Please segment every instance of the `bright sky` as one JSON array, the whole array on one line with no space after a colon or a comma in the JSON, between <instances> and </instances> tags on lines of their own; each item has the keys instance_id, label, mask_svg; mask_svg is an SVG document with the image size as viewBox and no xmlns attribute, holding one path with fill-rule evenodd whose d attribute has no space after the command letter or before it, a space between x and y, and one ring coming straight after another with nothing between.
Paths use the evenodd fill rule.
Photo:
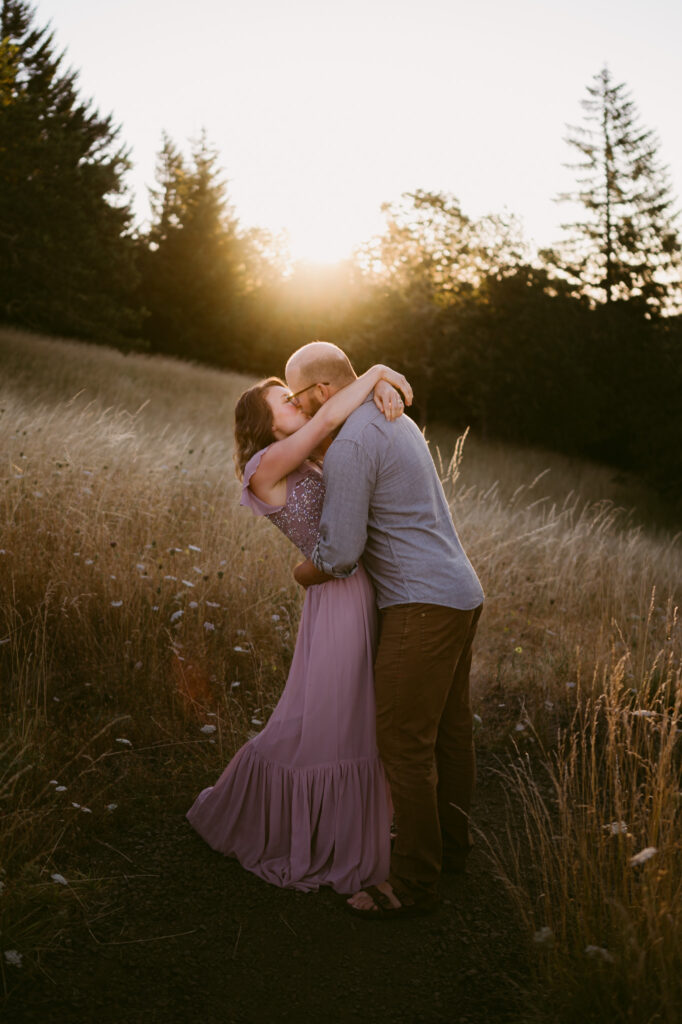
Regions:
<instances>
[{"instance_id":1,"label":"bright sky","mask_svg":"<svg viewBox=\"0 0 682 1024\"><path fill-rule=\"evenodd\" d=\"M579 123L585 88L606 61L616 80L630 87L644 125L657 131L676 195L682 198L682 134L680 127L682 4L673 0L449 0L177 0L33 0L38 25L51 21L59 47L67 49L68 64L79 70L81 97L92 98L102 114L112 112L132 153L134 169L129 179L140 223L150 215L147 197L163 129L182 147L203 128L220 152L233 204L243 225L288 230L294 258L331 260L343 257L381 228L380 204L416 188L452 192L471 217L506 209L522 217L528 236L541 246L558 239L562 213L551 198L573 181L560 164L573 158L563 139L566 123Z\"/></svg>"}]
</instances>

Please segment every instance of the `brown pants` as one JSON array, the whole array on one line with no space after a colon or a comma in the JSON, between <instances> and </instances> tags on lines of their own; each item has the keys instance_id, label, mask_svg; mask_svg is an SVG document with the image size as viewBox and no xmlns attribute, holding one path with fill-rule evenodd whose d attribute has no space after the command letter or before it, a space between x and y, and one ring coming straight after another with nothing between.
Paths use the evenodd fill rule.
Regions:
<instances>
[{"instance_id":1,"label":"brown pants","mask_svg":"<svg viewBox=\"0 0 682 1024\"><path fill-rule=\"evenodd\" d=\"M415 902L435 902L444 847L450 859L463 862L472 844L469 828L469 813L475 781L475 766L469 686L473 639L483 605L468 612L432 604L402 604L381 611L381 632L375 667L375 680L378 746L391 789L397 834L392 855L389 881L398 893L408 894Z\"/></svg>"}]
</instances>

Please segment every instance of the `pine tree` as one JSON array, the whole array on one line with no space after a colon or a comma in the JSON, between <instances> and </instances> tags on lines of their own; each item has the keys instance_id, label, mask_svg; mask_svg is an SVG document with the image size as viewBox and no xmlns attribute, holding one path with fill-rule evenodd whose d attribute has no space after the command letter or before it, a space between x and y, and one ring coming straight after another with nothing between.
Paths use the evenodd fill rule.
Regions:
<instances>
[{"instance_id":1,"label":"pine tree","mask_svg":"<svg viewBox=\"0 0 682 1024\"><path fill-rule=\"evenodd\" d=\"M98 340L116 340L137 330L139 317L130 300L135 284L134 247L130 232L131 213L124 196L123 176L129 165L126 151L117 143L119 131L111 117L103 117L77 95L77 72L64 70L64 55L55 52L53 35L48 29L34 27L32 8L22 0L2 0L0 11L0 319L18 325Z\"/></svg>"},{"instance_id":2,"label":"pine tree","mask_svg":"<svg viewBox=\"0 0 682 1024\"><path fill-rule=\"evenodd\" d=\"M142 256L141 300L150 314L144 332L154 350L226 365L239 365L237 313L245 271L243 242L238 231L238 222L227 199L226 186L217 167L218 155L203 135L193 144L189 162L180 152L170 138L164 135L162 148L157 159L157 187L150 189L152 220Z\"/></svg>"},{"instance_id":3,"label":"pine tree","mask_svg":"<svg viewBox=\"0 0 682 1024\"><path fill-rule=\"evenodd\" d=\"M615 84L606 66L595 76L587 97L581 103L584 113L584 126L568 126L567 143L581 155L579 162L566 165L576 172L576 190L558 195L557 200L583 206L585 215L561 227L571 233L556 249L542 254L575 285L578 292L594 300L609 303L626 300L640 306L650 315L660 313L671 304L679 286L680 240L675 223L676 217L667 171L658 161L658 140L654 132L641 126L637 109L624 84Z\"/></svg>"}]
</instances>

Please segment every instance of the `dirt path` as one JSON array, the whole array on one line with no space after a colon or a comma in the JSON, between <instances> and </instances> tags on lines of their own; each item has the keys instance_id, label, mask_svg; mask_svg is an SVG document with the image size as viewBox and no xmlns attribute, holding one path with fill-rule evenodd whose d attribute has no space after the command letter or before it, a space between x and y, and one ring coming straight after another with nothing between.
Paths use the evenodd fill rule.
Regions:
<instances>
[{"instance_id":1,"label":"dirt path","mask_svg":"<svg viewBox=\"0 0 682 1024\"><path fill-rule=\"evenodd\" d=\"M19 981L6 1007L11 1024L91 1024L182 1024L274 1024L278 1022L389 1022L393 1024L485 1024L524 1021L515 988L524 981L525 939L481 849L475 849L467 876L443 878L443 907L435 916L409 921L364 923L342 912L339 898L326 889L317 894L302 894L270 887L208 848L183 818L192 796L180 794L159 812L148 802L144 817L116 841L116 851L104 846L89 867L93 875L117 876L99 916L41 959L45 974ZM476 816L478 826L489 833L502 827L504 799L489 759L481 755Z\"/></svg>"}]
</instances>

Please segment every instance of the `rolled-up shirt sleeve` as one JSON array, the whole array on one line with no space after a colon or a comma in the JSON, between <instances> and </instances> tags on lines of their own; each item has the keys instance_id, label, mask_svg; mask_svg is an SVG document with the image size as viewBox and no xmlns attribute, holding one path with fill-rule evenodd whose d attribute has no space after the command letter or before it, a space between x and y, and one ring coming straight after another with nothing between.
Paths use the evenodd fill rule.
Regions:
<instances>
[{"instance_id":1,"label":"rolled-up shirt sleeve","mask_svg":"<svg viewBox=\"0 0 682 1024\"><path fill-rule=\"evenodd\" d=\"M375 482L375 471L372 461L365 450L352 439L337 438L329 449L324 460L325 499L319 529L319 538L312 555L312 560L318 569L327 574L339 578L348 577L356 571L366 543L369 506Z\"/></svg>"}]
</instances>

